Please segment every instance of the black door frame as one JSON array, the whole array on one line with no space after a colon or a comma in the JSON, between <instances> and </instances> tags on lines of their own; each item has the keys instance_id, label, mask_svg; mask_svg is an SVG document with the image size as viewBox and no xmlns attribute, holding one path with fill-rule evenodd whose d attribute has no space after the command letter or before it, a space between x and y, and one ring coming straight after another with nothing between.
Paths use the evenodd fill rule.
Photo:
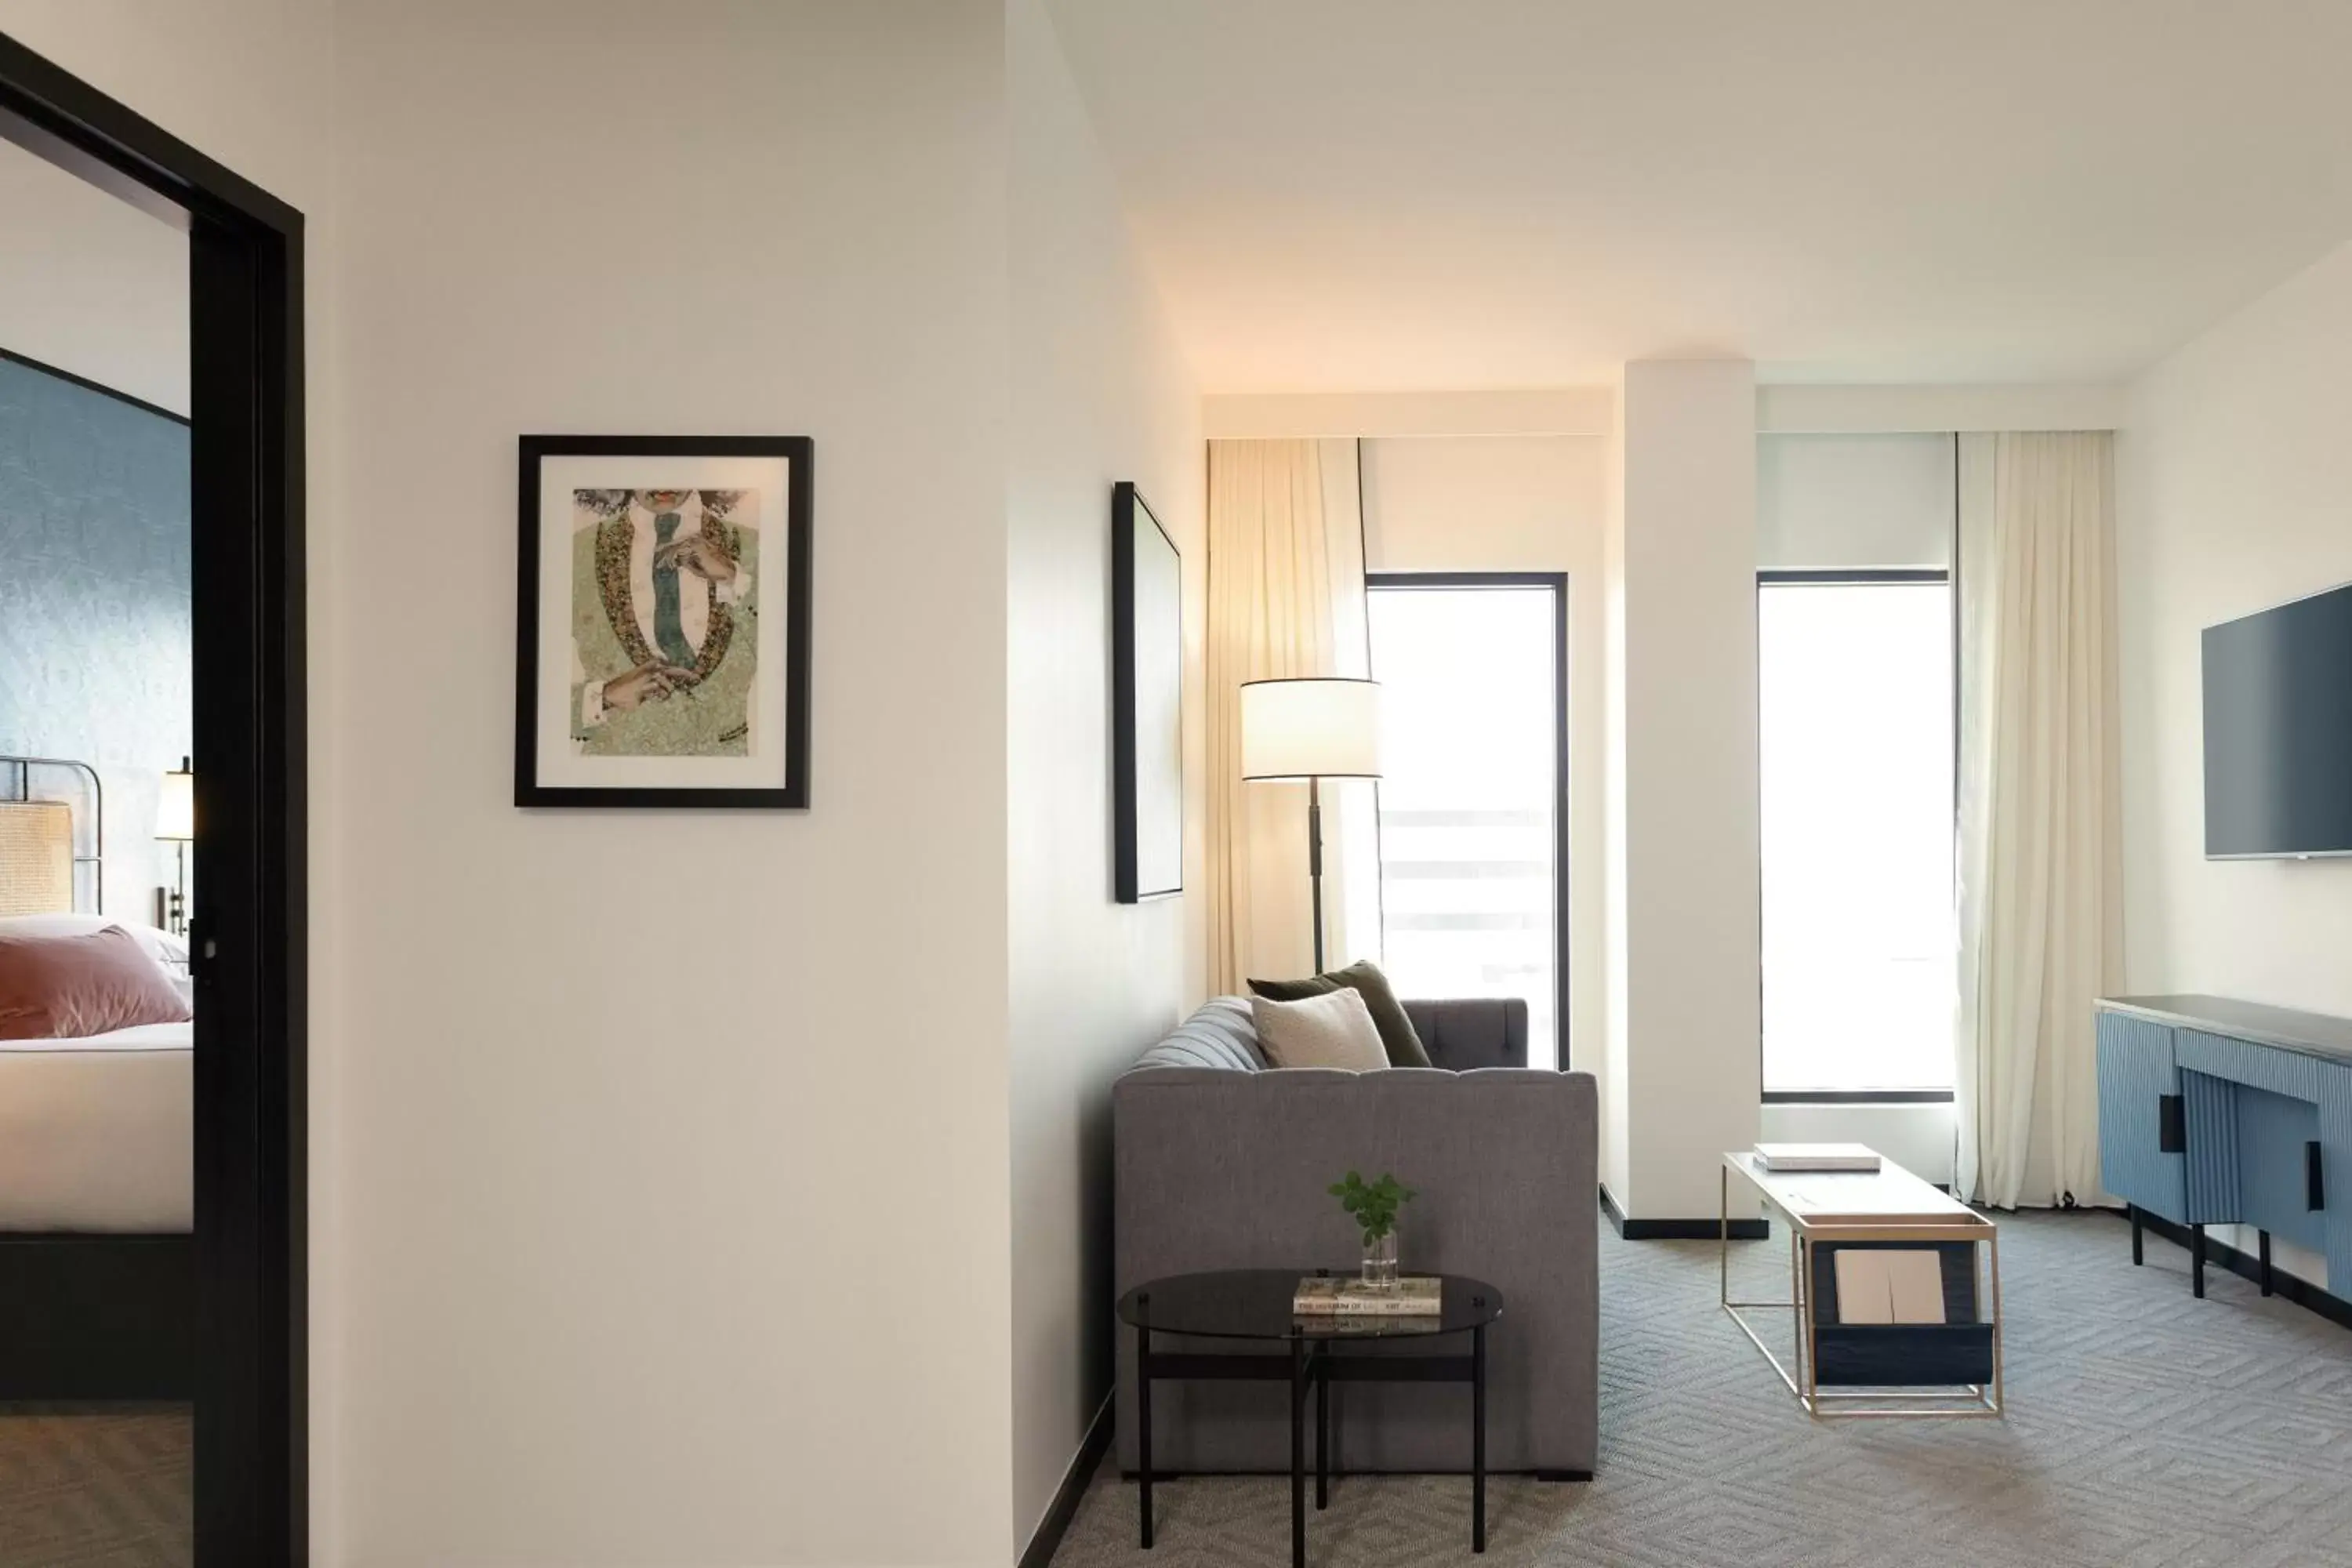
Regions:
<instances>
[{"instance_id":1,"label":"black door frame","mask_svg":"<svg viewBox=\"0 0 2352 1568\"><path fill-rule=\"evenodd\" d=\"M306 1116L307 946L302 215L103 94L0 33L0 134L185 230L190 250L193 655L197 885L205 898L190 939L197 988L194 1111L198 1367L194 1455L196 1560L205 1568L290 1568L307 1562Z\"/></svg>"},{"instance_id":2,"label":"black door frame","mask_svg":"<svg viewBox=\"0 0 2352 1568\"><path fill-rule=\"evenodd\" d=\"M1560 1072L1571 1071L1571 863L1570 837L1571 828L1570 720L1570 574L1561 572L1450 571L1443 572L1367 572L1367 591L1393 590L1546 588L1554 595L1555 721L1554 864L1555 889L1555 1066Z\"/></svg>"}]
</instances>

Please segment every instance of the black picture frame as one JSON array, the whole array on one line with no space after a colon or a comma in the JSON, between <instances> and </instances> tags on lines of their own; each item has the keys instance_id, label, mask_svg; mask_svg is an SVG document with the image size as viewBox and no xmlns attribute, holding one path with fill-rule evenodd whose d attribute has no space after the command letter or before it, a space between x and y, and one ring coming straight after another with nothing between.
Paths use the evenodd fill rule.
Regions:
<instances>
[{"instance_id":1,"label":"black picture frame","mask_svg":"<svg viewBox=\"0 0 2352 1568\"><path fill-rule=\"evenodd\" d=\"M1134 483L1122 480L1114 486L1112 511L1112 679L1114 899L1121 904L1134 904L1177 896L1183 891L1182 747L1181 734L1174 752L1177 773L1173 883L1164 886L1143 887L1139 727L1141 710L1139 638L1150 634L1172 637L1176 690L1171 694L1175 710L1181 717L1182 700L1181 552ZM1139 624L1137 541L1156 537L1173 563L1176 585L1172 626L1145 626ZM1150 524L1151 535L1142 534L1143 522Z\"/></svg>"},{"instance_id":2,"label":"black picture frame","mask_svg":"<svg viewBox=\"0 0 2352 1568\"><path fill-rule=\"evenodd\" d=\"M813 439L806 437L709 437L527 435L519 438L519 527L514 804L519 807L808 809L810 802ZM548 458L563 457L779 458L786 461L784 676L779 721L786 759L782 786L738 787L562 785L541 783L538 763L541 511L542 466Z\"/></svg>"}]
</instances>

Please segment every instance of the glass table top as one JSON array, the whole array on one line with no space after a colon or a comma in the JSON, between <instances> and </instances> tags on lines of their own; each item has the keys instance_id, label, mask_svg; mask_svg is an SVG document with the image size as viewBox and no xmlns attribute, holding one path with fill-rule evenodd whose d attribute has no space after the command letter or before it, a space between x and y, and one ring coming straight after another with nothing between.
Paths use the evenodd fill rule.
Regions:
<instances>
[{"instance_id":1,"label":"glass table top","mask_svg":"<svg viewBox=\"0 0 2352 1568\"><path fill-rule=\"evenodd\" d=\"M1385 1316L1357 1313L1299 1317L1291 1308L1303 1272L1296 1269L1255 1269L1193 1273L1150 1280L1127 1292L1118 1302L1118 1317L1129 1325L1174 1334L1249 1340L1402 1338L1463 1332L1493 1323L1502 1313L1501 1292L1486 1282L1458 1276L1442 1276L1441 1311L1433 1316Z\"/></svg>"}]
</instances>

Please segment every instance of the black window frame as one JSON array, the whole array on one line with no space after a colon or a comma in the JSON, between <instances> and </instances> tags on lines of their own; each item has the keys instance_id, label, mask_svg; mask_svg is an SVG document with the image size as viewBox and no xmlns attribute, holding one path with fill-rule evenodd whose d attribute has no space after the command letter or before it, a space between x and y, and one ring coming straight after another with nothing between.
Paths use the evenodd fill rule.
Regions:
<instances>
[{"instance_id":1,"label":"black window frame","mask_svg":"<svg viewBox=\"0 0 2352 1568\"><path fill-rule=\"evenodd\" d=\"M1555 1064L1558 1071L1573 1071L1570 1023L1573 973L1570 961L1571 941L1570 719L1570 672L1569 574L1562 572L1366 572L1366 593L1473 589L1549 589L1554 598L1554 787L1553 795L1555 966ZM1373 679L1380 678L1374 649Z\"/></svg>"}]
</instances>

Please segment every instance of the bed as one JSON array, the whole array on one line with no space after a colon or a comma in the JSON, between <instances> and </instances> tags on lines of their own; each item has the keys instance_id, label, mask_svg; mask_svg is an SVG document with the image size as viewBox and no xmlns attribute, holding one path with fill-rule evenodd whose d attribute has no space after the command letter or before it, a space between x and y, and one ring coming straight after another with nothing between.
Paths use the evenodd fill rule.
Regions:
<instances>
[{"instance_id":1,"label":"bed","mask_svg":"<svg viewBox=\"0 0 2352 1568\"><path fill-rule=\"evenodd\" d=\"M146 1025L79 1038L0 1040L0 1399L184 1399L192 1396L194 1333L193 1022ZM100 912L102 859L97 773L81 763L0 755L0 928L21 933L71 935L121 923L177 979L184 974L184 948L164 933Z\"/></svg>"}]
</instances>

